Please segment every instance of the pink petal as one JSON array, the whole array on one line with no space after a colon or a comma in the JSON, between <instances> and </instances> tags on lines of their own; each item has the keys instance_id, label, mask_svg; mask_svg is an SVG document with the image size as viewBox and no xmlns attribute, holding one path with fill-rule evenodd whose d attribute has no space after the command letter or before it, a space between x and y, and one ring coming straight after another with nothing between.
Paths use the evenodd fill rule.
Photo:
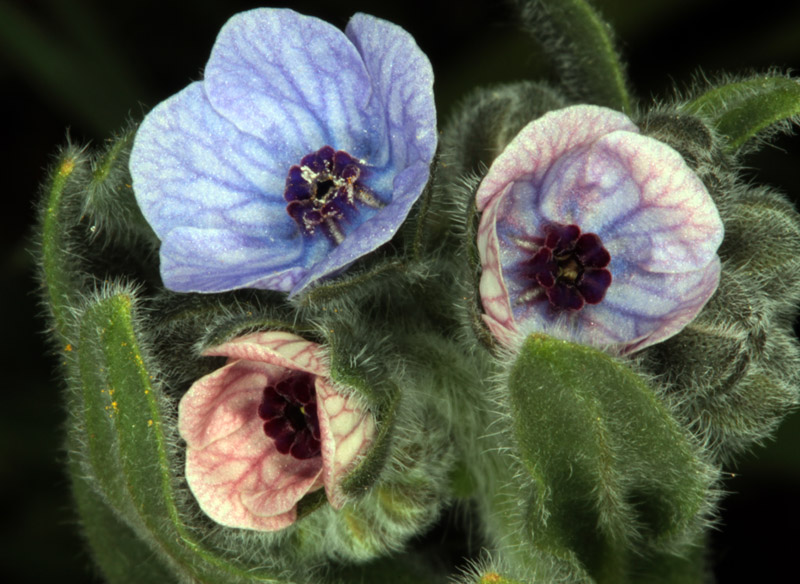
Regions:
<instances>
[{"instance_id":1,"label":"pink petal","mask_svg":"<svg viewBox=\"0 0 800 584\"><path fill-rule=\"evenodd\" d=\"M375 436L375 423L372 417L365 409L358 407L356 398L342 395L329 381L318 377L316 382L317 394L317 409L320 425L323 466L323 478L328 500L334 508L339 509L346 502L346 497L341 488L341 482L344 476L350 472L363 454L368 450Z\"/></svg>"},{"instance_id":2,"label":"pink petal","mask_svg":"<svg viewBox=\"0 0 800 584\"><path fill-rule=\"evenodd\" d=\"M300 460L278 453L273 443L263 432L261 420L256 417L237 432L201 450L190 448L187 453L186 466L186 479L201 508L211 519L225 526L262 530L277 530L292 524L296 518L296 504L307 493L321 486L322 463L319 458Z\"/></svg>"},{"instance_id":3,"label":"pink petal","mask_svg":"<svg viewBox=\"0 0 800 584\"><path fill-rule=\"evenodd\" d=\"M201 449L236 432L254 418L258 418L257 413L263 394L263 390L270 380L284 375L285 369L269 364L245 361L235 361L196 381L182 399L179 405L179 432L190 448Z\"/></svg>"},{"instance_id":4,"label":"pink petal","mask_svg":"<svg viewBox=\"0 0 800 584\"><path fill-rule=\"evenodd\" d=\"M597 106L583 105L549 112L526 126L494 161L476 194L477 209L482 212L492 199L498 196L513 182L525 174L530 182L539 183L554 162L567 152L592 143L602 136L618 129L638 133L638 129L628 117L621 113Z\"/></svg>"},{"instance_id":5,"label":"pink petal","mask_svg":"<svg viewBox=\"0 0 800 584\"><path fill-rule=\"evenodd\" d=\"M508 293L502 272L498 239L496 231L496 217L503 197L510 188L510 184L503 193L491 200L481 216L477 238L477 245L482 264L482 272L479 287L482 305L486 316L485 321L496 337L506 339L514 337L517 329L512 312Z\"/></svg>"},{"instance_id":6,"label":"pink petal","mask_svg":"<svg viewBox=\"0 0 800 584\"><path fill-rule=\"evenodd\" d=\"M296 516L295 505L306 493L321 486L322 460L318 458L301 461L277 451L273 441L265 435L258 410L265 385L276 376L285 376L285 369L266 363L237 360L195 382L182 399L179 406L179 430L187 445L186 476L189 486L203 511L218 523L233 527L267 530L280 529L292 523Z\"/></svg>"},{"instance_id":7,"label":"pink petal","mask_svg":"<svg viewBox=\"0 0 800 584\"><path fill-rule=\"evenodd\" d=\"M202 353L207 356L227 356L233 359L244 359L250 361L264 362L294 370L302 370L316 375L329 376L329 369L323 359L318 345L291 333L279 331L269 331L248 334L234 339L223 344L206 350Z\"/></svg>"}]
</instances>

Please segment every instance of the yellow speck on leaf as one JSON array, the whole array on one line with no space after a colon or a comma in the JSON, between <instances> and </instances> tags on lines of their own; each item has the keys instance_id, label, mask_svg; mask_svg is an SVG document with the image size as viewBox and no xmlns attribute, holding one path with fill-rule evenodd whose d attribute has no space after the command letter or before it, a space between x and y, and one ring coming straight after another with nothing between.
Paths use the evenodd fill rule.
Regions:
<instances>
[{"instance_id":1,"label":"yellow speck on leaf","mask_svg":"<svg viewBox=\"0 0 800 584\"><path fill-rule=\"evenodd\" d=\"M151 419L149 419L147 423L148 423L148 427L151 427L153 424L153 420Z\"/></svg>"},{"instance_id":2,"label":"yellow speck on leaf","mask_svg":"<svg viewBox=\"0 0 800 584\"><path fill-rule=\"evenodd\" d=\"M72 351L72 346L71 344L67 344L64 349L65 351L70 352Z\"/></svg>"},{"instance_id":3,"label":"yellow speck on leaf","mask_svg":"<svg viewBox=\"0 0 800 584\"><path fill-rule=\"evenodd\" d=\"M485 573L481 579L480 584L496 584L501 582L501 578L499 574L493 572L489 573Z\"/></svg>"}]
</instances>

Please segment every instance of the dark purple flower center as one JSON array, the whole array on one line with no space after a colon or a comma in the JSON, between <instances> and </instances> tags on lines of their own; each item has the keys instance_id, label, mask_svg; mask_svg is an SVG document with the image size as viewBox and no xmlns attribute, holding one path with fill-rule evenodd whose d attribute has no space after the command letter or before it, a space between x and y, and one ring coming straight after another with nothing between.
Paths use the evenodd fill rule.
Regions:
<instances>
[{"instance_id":1,"label":"dark purple flower center","mask_svg":"<svg viewBox=\"0 0 800 584\"><path fill-rule=\"evenodd\" d=\"M520 272L523 277L533 282L533 286L529 292L525 294L524 299L547 299L554 309L575 311L580 310L586 304L598 304L603 298L611 282L611 272L606 268L612 258L596 234L590 233L582 233L578 226L550 223L544 227L544 237L532 239L538 248L532 257L522 263Z\"/></svg>"},{"instance_id":2,"label":"dark purple flower center","mask_svg":"<svg viewBox=\"0 0 800 584\"><path fill-rule=\"evenodd\" d=\"M362 203L374 208L382 207L382 203L362 181L364 172L363 164L345 151L335 151L331 146L325 146L319 150L303 157L299 164L291 167L287 176L284 197L287 202L287 212L296 222L304 234L311 236L321 230L334 244L341 243L345 236L341 223L357 210L356 203Z\"/></svg>"},{"instance_id":3,"label":"dark purple flower center","mask_svg":"<svg viewBox=\"0 0 800 584\"><path fill-rule=\"evenodd\" d=\"M272 385L268 385L264 390L262 401L258 409L258 415L264 422L264 433L274 440L277 450L283 454L290 454L297 459L307 459L320 455L320 433L316 401L316 392L313 375L307 373L297 372Z\"/></svg>"}]
</instances>

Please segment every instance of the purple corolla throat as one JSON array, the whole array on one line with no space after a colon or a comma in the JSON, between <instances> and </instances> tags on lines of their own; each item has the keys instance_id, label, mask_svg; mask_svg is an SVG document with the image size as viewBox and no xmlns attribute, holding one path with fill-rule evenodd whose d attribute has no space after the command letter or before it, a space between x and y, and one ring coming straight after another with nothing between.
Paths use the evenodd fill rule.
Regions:
<instances>
[{"instance_id":1,"label":"purple corolla throat","mask_svg":"<svg viewBox=\"0 0 800 584\"><path fill-rule=\"evenodd\" d=\"M545 237L532 238L531 242L522 242L523 248L532 245L535 251L531 258L521 263L520 272L523 278L530 280L531 286L527 291L520 295L519 302L548 301L553 310L579 311L587 304L597 304L601 302L612 280L611 272L606 268L611 260L611 256L603 246L598 235L591 233L582 233L578 225L563 225L556 223L550 223L544 227Z\"/></svg>"},{"instance_id":2,"label":"purple corolla throat","mask_svg":"<svg viewBox=\"0 0 800 584\"><path fill-rule=\"evenodd\" d=\"M289 169L284 197L287 202L286 210L306 236L314 236L318 229L328 237L334 245L344 241L345 234L341 224L357 211L356 203L362 203L372 208L379 208L385 206L368 187L363 184L364 164L343 150L335 151L330 145L323 148L302 158L299 165L294 165Z\"/></svg>"}]
</instances>

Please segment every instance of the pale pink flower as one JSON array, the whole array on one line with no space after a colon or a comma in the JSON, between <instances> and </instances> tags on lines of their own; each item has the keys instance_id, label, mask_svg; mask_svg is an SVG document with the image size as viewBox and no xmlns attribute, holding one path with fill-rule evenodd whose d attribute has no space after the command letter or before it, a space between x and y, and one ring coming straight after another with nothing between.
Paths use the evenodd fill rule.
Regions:
<instances>
[{"instance_id":1,"label":"pale pink flower","mask_svg":"<svg viewBox=\"0 0 800 584\"><path fill-rule=\"evenodd\" d=\"M696 316L717 288L721 266L717 251L723 236L723 226L717 210L703 183L673 148L643 134L625 114L598 106L578 105L547 113L522 129L493 163L476 193L476 205L481 214L477 243L482 265L480 292L486 325L503 345L514 347L528 334L540 333L621 353L637 350L675 335Z\"/></svg>"},{"instance_id":2,"label":"pale pink flower","mask_svg":"<svg viewBox=\"0 0 800 584\"><path fill-rule=\"evenodd\" d=\"M245 335L204 351L204 355L229 357L226 365L196 381L182 398L179 407L179 431L186 443L186 480L202 510L215 521L225 526L271 531L287 527L295 521L297 502L308 493L323 487L331 505L338 510L347 499L341 488L342 480L369 448L375 434L375 423L370 413L361 407L356 398L345 394L329 379L329 370L319 345L287 332L270 331Z\"/></svg>"}]
</instances>

